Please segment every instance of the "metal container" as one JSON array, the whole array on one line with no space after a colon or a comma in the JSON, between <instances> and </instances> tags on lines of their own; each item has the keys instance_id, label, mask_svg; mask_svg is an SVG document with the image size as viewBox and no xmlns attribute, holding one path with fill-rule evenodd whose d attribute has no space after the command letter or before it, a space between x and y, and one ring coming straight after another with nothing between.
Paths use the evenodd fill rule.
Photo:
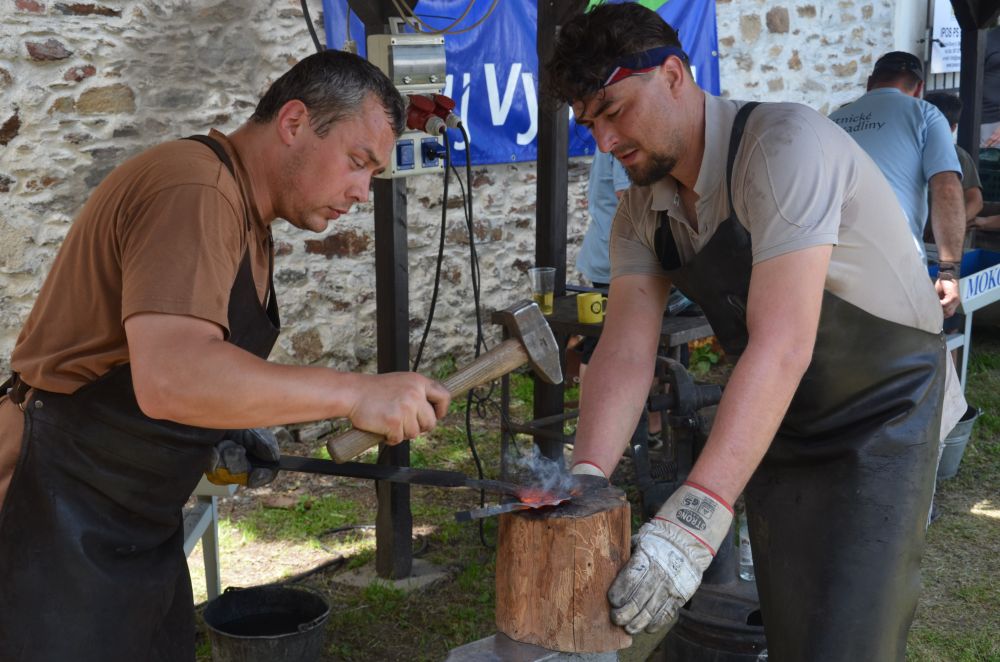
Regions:
<instances>
[{"instance_id":1,"label":"metal container","mask_svg":"<svg viewBox=\"0 0 1000 662\"><path fill-rule=\"evenodd\" d=\"M325 625L331 609L325 599L310 590L281 586L260 586L247 588L227 588L223 594L208 603L203 614L212 646L212 658L214 662L311 662L319 659L323 652L325 637Z\"/></svg>"},{"instance_id":2,"label":"metal container","mask_svg":"<svg viewBox=\"0 0 1000 662\"><path fill-rule=\"evenodd\" d=\"M956 475L976 420L981 412L970 405L966 412L944 440L944 448L937 468L937 480L943 480L950 479Z\"/></svg>"},{"instance_id":3,"label":"metal container","mask_svg":"<svg viewBox=\"0 0 1000 662\"><path fill-rule=\"evenodd\" d=\"M767 645L754 582L737 581L732 583L719 585L703 585L691 601L680 610L677 624L671 629L661 647L662 657L656 658L663 662L675 662L687 660L702 662L746 662L768 660Z\"/></svg>"}]
</instances>

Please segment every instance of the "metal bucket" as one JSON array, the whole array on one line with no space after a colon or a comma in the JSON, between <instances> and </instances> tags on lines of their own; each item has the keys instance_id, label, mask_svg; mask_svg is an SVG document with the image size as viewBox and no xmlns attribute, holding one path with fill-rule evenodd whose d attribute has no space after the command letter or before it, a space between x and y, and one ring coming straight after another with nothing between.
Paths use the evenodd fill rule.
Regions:
<instances>
[{"instance_id":1,"label":"metal bucket","mask_svg":"<svg viewBox=\"0 0 1000 662\"><path fill-rule=\"evenodd\" d=\"M261 586L248 588L227 588L223 594L208 603L203 614L212 646L212 658L214 662L307 662L318 660L323 651L325 639L325 625L331 609L325 599L310 590L281 586Z\"/></svg>"},{"instance_id":2,"label":"metal bucket","mask_svg":"<svg viewBox=\"0 0 1000 662\"><path fill-rule=\"evenodd\" d=\"M690 602L680 609L677 622L667 635L660 650L661 656L654 658L658 662L759 662L768 659L768 649L756 589L755 582L737 581L720 585L702 585Z\"/></svg>"},{"instance_id":3,"label":"metal bucket","mask_svg":"<svg viewBox=\"0 0 1000 662\"><path fill-rule=\"evenodd\" d=\"M969 405L965 414L946 437L944 441L944 446L937 470L937 480L943 480L950 479L956 475L975 422L980 414L979 410Z\"/></svg>"}]
</instances>

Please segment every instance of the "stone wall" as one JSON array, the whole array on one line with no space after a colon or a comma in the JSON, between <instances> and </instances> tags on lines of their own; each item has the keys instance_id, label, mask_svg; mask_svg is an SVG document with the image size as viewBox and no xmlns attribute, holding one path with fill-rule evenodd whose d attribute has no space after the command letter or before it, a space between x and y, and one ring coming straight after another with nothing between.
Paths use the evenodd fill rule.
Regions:
<instances>
[{"instance_id":1,"label":"stone wall","mask_svg":"<svg viewBox=\"0 0 1000 662\"><path fill-rule=\"evenodd\" d=\"M740 99L765 101L782 100L807 104L826 114L863 93L865 82L875 59L882 53L893 50L893 24L895 4L892 0L817 0L811 3L756 0L716 0L722 94ZM913 3L927 5L923 0Z\"/></svg>"},{"instance_id":2,"label":"stone wall","mask_svg":"<svg viewBox=\"0 0 1000 662\"><path fill-rule=\"evenodd\" d=\"M0 257L0 373L6 373L12 346L70 223L90 191L115 165L153 143L209 130L233 131L249 114L261 92L291 64L313 51L298 0L149 0L139 3L106 1L86 4L45 0L0 0ZM873 55L891 48L893 2L766 2L762 0L717 0L723 94L736 98L801 101L825 112L859 94ZM329 365L342 369L374 370L375 326L372 207L362 204L321 235L308 235L279 221L275 226L278 255L276 271L285 327L273 356L277 361ZM528 293L525 271L534 258L535 163L480 167L474 173L475 229L485 310L504 306ZM474 334L468 243L457 186L453 179L448 202L448 227L442 293L426 358L471 355ZM411 345L416 348L430 296L442 202L440 177L423 176L408 180L411 320ZM569 175L569 265L573 264L586 222L585 189L589 159L573 159ZM569 281L579 280L571 266Z\"/></svg>"}]
</instances>

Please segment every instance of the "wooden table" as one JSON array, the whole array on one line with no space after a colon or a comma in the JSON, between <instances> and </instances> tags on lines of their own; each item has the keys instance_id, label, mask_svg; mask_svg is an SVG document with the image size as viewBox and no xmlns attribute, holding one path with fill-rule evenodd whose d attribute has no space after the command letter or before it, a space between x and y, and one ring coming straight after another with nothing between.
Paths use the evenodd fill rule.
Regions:
<instances>
[{"instance_id":1,"label":"wooden table","mask_svg":"<svg viewBox=\"0 0 1000 662\"><path fill-rule=\"evenodd\" d=\"M587 324L578 321L577 313L576 294L556 297L553 306L553 314L545 316L558 340L561 335L565 336L580 335L592 337L600 337L604 324ZM670 349L714 334L705 316L663 316L660 341L661 346ZM494 323L499 320L494 318Z\"/></svg>"}]
</instances>

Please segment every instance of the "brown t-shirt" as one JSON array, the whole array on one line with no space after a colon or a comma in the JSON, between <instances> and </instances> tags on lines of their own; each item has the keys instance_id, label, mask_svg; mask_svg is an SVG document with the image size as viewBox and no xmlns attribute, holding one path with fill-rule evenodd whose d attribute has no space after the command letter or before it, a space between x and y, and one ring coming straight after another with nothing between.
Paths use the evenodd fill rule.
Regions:
<instances>
[{"instance_id":1,"label":"brown t-shirt","mask_svg":"<svg viewBox=\"0 0 1000 662\"><path fill-rule=\"evenodd\" d=\"M220 132L211 135L224 144L236 168L236 181L210 148L194 141L180 140L153 147L119 166L95 189L71 227L14 348L11 365L31 387L69 394L129 359L123 321L133 314L147 312L188 315L228 327L228 298L243 254L250 245L254 277L262 302L266 292L268 263L267 228L252 197L253 184L233 147Z\"/></svg>"},{"instance_id":2,"label":"brown t-shirt","mask_svg":"<svg viewBox=\"0 0 1000 662\"><path fill-rule=\"evenodd\" d=\"M178 140L146 150L113 170L91 194L65 239L16 344L11 360L12 368L33 388L69 394L130 359L123 323L132 314L147 312L188 315L213 322L227 330L229 296L242 257L249 246L255 283L262 303L266 294L268 267L268 227L261 218L253 181L234 148L224 135L213 130L210 135L221 142L235 165L236 180L209 148L195 141ZM16 406L0 396L0 503L21 442L23 418Z\"/></svg>"}]
</instances>

